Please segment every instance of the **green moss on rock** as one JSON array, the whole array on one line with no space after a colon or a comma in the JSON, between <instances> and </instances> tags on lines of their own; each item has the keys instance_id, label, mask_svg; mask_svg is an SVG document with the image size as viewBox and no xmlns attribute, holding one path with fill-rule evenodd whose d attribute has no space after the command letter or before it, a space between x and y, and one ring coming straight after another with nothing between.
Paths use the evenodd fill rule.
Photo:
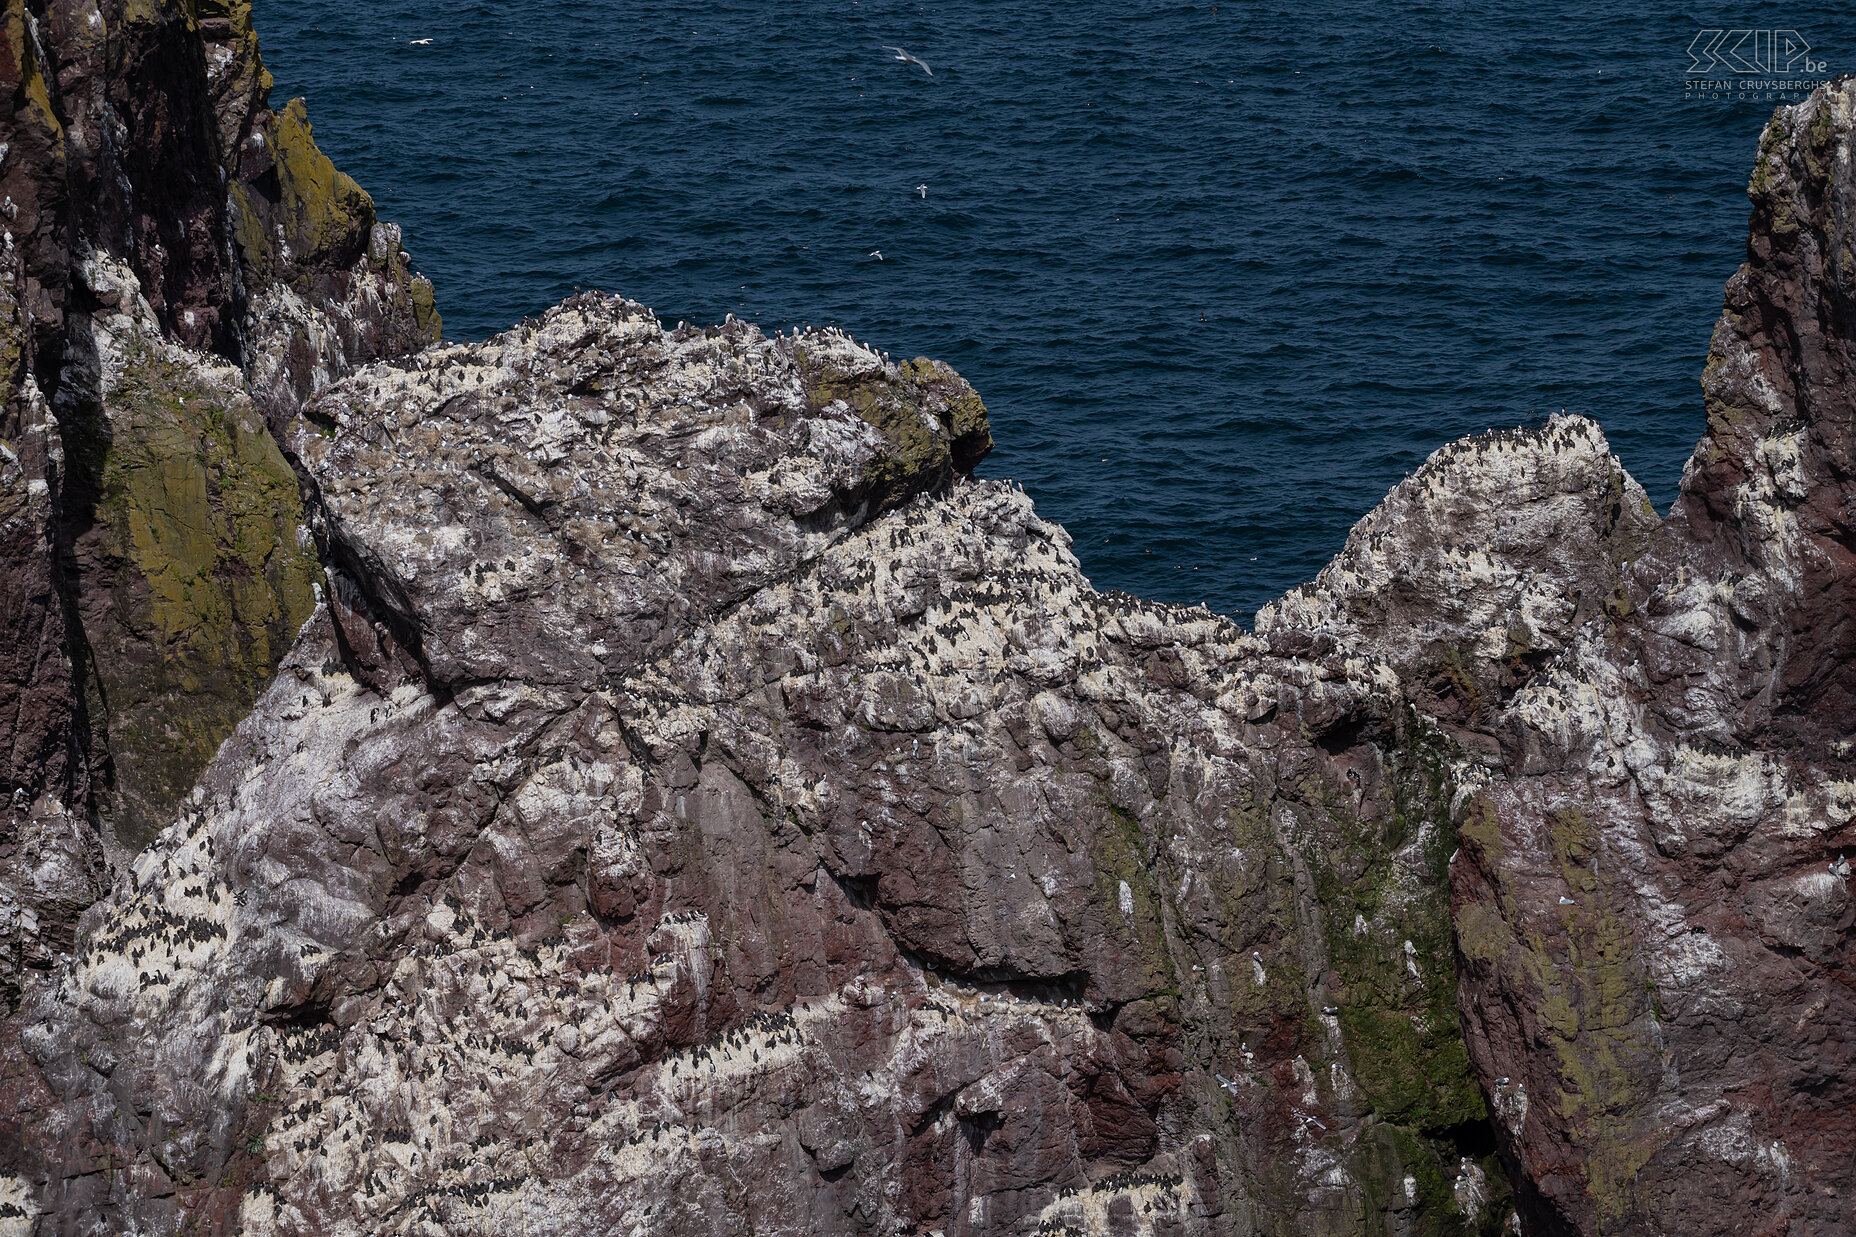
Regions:
<instances>
[{"instance_id":1,"label":"green moss on rock","mask_svg":"<svg viewBox=\"0 0 1856 1237\"><path fill-rule=\"evenodd\" d=\"M279 278L307 292L312 272L349 268L366 253L376 216L372 198L348 175L338 170L316 145L303 99L293 99L279 112L267 114L258 129L271 154L275 186L233 186L234 230L248 270L255 278ZM275 202L262 200L273 191Z\"/></svg>"},{"instance_id":2,"label":"green moss on rock","mask_svg":"<svg viewBox=\"0 0 1856 1237\"><path fill-rule=\"evenodd\" d=\"M866 468L866 481L880 510L920 492L941 487L954 475L969 473L993 446L985 407L971 387L946 365L921 358L872 374L849 374L835 368L801 346L796 353L810 410L814 412L836 401L843 401L858 417L882 432L888 448Z\"/></svg>"},{"instance_id":3,"label":"green moss on rock","mask_svg":"<svg viewBox=\"0 0 1856 1237\"><path fill-rule=\"evenodd\" d=\"M112 614L90 636L103 693L120 800L119 832L130 842L158 827L250 706L313 608L318 562L298 538L302 512L295 475L249 405L158 347L134 340L127 346L123 374L107 405L111 438L100 467L96 533L102 558L115 563Z\"/></svg>"},{"instance_id":4,"label":"green moss on rock","mask_svg":"<svg viewBox=\"0 0 1856 1237\"><path fill-rule=\"evenodd\" d=\"M1302 846L1314 882L1328 958L1325 986L1354 1082L1371 1109L1369 1132L1351 1152L1353 1174L1365 1190L1362 1232L1448 1235L1475 1233L1506 1218L1506 1179L1493 1155L1486 1103L1474 1077L1457 1010L1458 981L1449 878L1451 856L1461 842L1448 810L1455 787L1450 741L1413 710L1385 720L1389 733L1381 744L1387 788L1380 812L1361 819L1349 796L1316 777L1303 785L1300 798L1324 811L1314 844ZM1464 1157L1481 1161L1503 1203L1473 1221L1458 1206L1452 1183ZM1493 932L1484 947L1499 952L1502 943ZM1500 845L1492 830L1479 844ZM1485 824L1471 814L1469 829Z\"/></svg>"},{"instance_id":5,"label":"green moss on rock","mask_svg":"<svg viewBox=\"0 0 1856 1237\"><path fill-rule=\"evenodd\" d=\"M1388 820L1364 823L1340 806L1330 808L1332 828L1339 843L1316 874L1333 968L1340 1024L1357 1080L1381 1119L1431 1132L1486 1119L1486 1105L1472 1075L1456 1009L1457 980L1448 881L1449 856L1458 843L1448 815L1450 781L1444 741L1413 714L1403 723L1406 739L1390 767L1394 810Z\"/></svg>"}]
</instances>

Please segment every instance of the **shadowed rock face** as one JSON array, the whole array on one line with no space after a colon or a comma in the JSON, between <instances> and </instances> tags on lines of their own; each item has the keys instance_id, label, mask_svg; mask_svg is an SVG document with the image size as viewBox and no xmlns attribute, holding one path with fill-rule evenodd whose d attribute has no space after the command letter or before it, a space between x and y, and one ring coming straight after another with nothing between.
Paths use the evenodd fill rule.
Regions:
<instances>
[{"instance_id":1,"label":"shadowed rock face","mask_svg":"<svg viewBox=\"0 0 1856 1237\"><path fill-rule=\"evenodd\" d=\"M80 66L16 80L5 185L45 205L0 284L8 417L0 484L11 790L0 901L0 1232L1345 1233L1840 1231L1850 1180L1848 830L1849 333L1851 80L1779 113L1761 148L1748 265L1734 279L1706 378L1710 424L1671 519L1661 522L1591 422L1572 417L1446 446L1360 523L1322 576L1264 610L1252 635L1209 613L1097 593L1022 491L970 475L991 444L980 398L942 364L894 361L834 331L769 338L743 323L667 332L642 306L589 293L481 345L438 345L430 297L363 193L316 152L300 105L270 113L246 6L12 7L12 63ZM127 168L191 157L225 224L195 267L129 244L192 210L185 182L144 231L110 231L67 202L90 155L78 97L170 108Z\"/></svg>"},{"instance_id":2,"label":"shadowed rock face","mask_svg":"<svg viewBox=\"0 0 1856 1237\"><path fill-rule=\"evenodd\" d=\"M312 609L319 572L296 478L266 423L292 417L300 400L357 364L413 350L438 336L428 284L407 272L395 230L374 220L372 202L316 152L300 102L273 114L247 4L210 0L8 0L0 5L0 413L0 519L6 530L0 548L0 707L8 742L0 763L0 1006L15 1002L22 967L45 967L70 948L75 917L107 884L106 868L131 856L166 823L218 746L249 710Z\"/></svg>"}]
</instances>

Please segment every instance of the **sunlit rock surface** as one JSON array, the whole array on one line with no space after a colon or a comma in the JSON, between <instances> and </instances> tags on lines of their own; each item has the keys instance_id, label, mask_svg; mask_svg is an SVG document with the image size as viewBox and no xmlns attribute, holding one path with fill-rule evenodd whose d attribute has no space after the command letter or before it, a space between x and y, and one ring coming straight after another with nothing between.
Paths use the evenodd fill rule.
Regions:
<instances>
[{"instance_id":1,"label":"sunlit rock surface","mask_svg":"<svg viewBox=\"0 0 1856 1237\"><path fill-rule=\"evenodd\" d=\"M4 7L13 82L0 184L22 208L0 282L5 454L0 456L0 707L10 726L0 873L0 1232L41 1233L1842 1233L1854 1180L1851 1088L1852 627L1852 81L1777 114L1753 175L1754 227L1704 375L1709 425L1670 518L1660 521L1592 423L1572 416L1445 446L1359 523L1330 567L1241 629L1209 613L1097 592L1022 491L971 475L991 444L981 399L943 364L892 359L835 331L769 338L744 323L667 331L639 304L587 293L480 345L439 345L432 297L361 190L316 153L300 104L274 113L244 4L11 4ZM131 108L128 146L92 140Z\"/></svg>"}]
</instances>

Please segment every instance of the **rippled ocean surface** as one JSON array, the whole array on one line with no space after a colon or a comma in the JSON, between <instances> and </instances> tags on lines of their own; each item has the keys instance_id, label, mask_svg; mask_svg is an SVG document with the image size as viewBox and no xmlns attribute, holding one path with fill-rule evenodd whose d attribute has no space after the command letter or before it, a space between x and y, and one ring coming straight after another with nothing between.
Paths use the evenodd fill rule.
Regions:
<instances>
[{"instance_id":1,"label":"rippled ocean surface","mask_svg":"<svg viewBox=\"0 0 1856 1237\"><path fill-rule=\"evenodd\" d=\"M436 6L401 0L256 0L256 18L277 101L305 95L321 147L372 192L436 287L449 338L481 339L585 286L626 293L670 321L715 322L729 312L768 329L833 322L894 355L945 359L983 394L999 445L981 475L1014 477L1069 532L1095 585L1210 606L1247 620L1258 605L1319 571L1357 519L1435 447L1463 433L1536 420L1562 407L1594 417L1662 509L1703 426L1698 379L1725 282L1744 252L1746 185L1762 123L1802 80L1856 69L1856 21L1833 5L1789 5L1746 18L1791 30L1812 49L1776 78L1715 65L1711 89L1691 84L1689 48L1701 28L1734 26L1735 15L1671 4L1117 4L552 0ZM903 47L934 70L895 60L883 44Z\"/></svg>"}]
</instances>

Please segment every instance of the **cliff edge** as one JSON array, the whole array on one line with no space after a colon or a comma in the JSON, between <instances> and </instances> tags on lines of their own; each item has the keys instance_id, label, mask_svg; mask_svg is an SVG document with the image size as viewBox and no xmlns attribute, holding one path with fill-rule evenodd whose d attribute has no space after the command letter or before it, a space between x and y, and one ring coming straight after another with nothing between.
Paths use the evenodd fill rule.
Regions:
<instances>
[{"instance_id":1,"label":"cliff edge","mask_svg":"<svg viewBox=\"0 0 1856 1237\"><path fill-rule=\"evenodd\" d=\"M432 298L364 193L316 152L301 103L273 112L245 4L9 2L4 331L0 705L10 735L0 889L0 1233L1201 1233L1840 1233L1851 1193L1850 976L1852 454L1852 78L1777 113L1760 146L1747 265L1731 280L1704 381L1708 422L1674 510L1661 520L1591 422L1573 416L1446 445L1362 521L1321 576L1263 610L1252 633L1210 613L1094 591L1058 529L1013 486L972 476L992 442L980 397L944 364L892 358L833 330L769 337L745 323L668 330L637 303L585 293L480 345L440 344Z\"/></svg>"}]
</instances>

